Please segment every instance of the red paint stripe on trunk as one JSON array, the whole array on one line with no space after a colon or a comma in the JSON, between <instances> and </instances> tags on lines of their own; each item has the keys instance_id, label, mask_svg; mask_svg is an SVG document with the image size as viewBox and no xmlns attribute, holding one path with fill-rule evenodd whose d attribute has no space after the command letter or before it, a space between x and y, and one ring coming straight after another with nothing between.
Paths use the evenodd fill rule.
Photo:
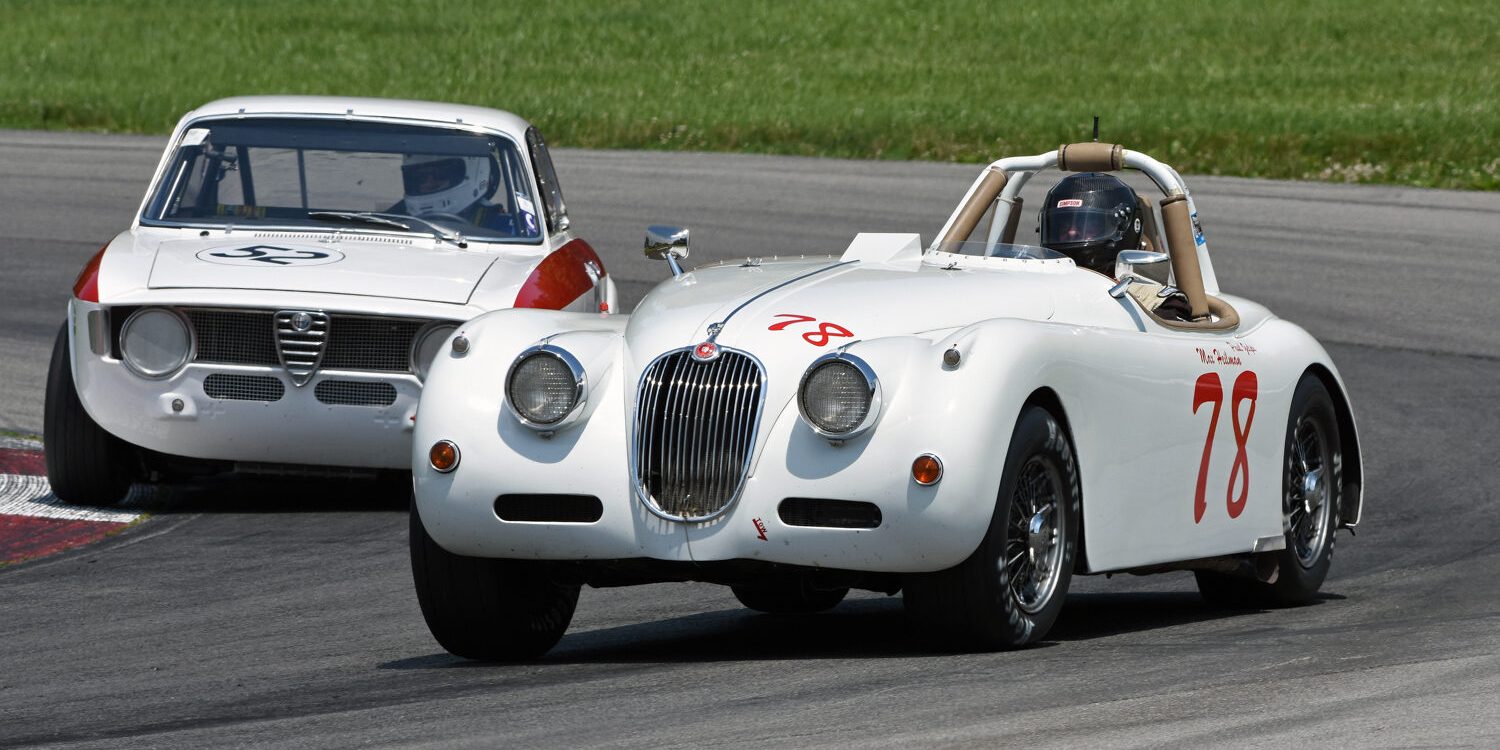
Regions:
<instances>
[{"instance_id":1,"label":"red paint stripe on trunk","mask_svg":"<svg viewBox=\"0 0 1500 750\"><path fill-rule=\"evenodd\" d=\"M25 516L0 515L0 563L11 563L53 554L97 541L127 524L100 522L50 519Z\"/></svg>"},{"instance_id":2,"label":"red paint stripe on trunk","mask_svg":"<svg viewBox=\"0 0 1500 750\"><path fill-rule=\"evenodd\" d=\"M46 474L44 454L40 451L34 451L0 448L0 474L13 474L37 476L41 476Z\"/></svg>"},{"instance_id":3,"label":"red paint stripe on trunk","mask_svg":"<svg viewBox=\"0 0 1500 750\"><path fill-rule=\"evenodd\" d=\"M594 262L603 276L604 266L593 248L581 239L574 239L544 258L533 271L518 293L514 306L518 308L538 308L560 310L594 288L594 283L583 266L587 262Z\"/></svg>"}]
</instances>

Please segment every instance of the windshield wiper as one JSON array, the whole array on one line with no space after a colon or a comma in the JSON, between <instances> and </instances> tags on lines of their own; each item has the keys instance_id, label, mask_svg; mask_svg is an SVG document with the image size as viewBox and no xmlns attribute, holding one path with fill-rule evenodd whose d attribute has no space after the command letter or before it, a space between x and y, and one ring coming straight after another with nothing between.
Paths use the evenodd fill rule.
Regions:
<instances>
[{"instance_id":1,"label":"windshield wiper","mask_svg":"<svg viewBox=\"0 0 1500 750\"><path fill-rule=\"evenodd\" d=\"M460 248L466 249L468 245L467 241L461 233L444 224L425 218L404 214L382 214L379 218L385 216L394 216L404 219L422 223L428 227L438 239L450 242Z\"/></svg>"},{"instance_id":2,"label":"windshield wiper","mask_svg":"<svg viewBox=\"0 0 1500 750\"><path fill-rule=\"evenodd\" d=\"M366 212L330 211L312 211L307 213L308 218L321 219L332 219L359 223L363 223L396 228L403 230L410 231L411 225Z\"/></svg>"},{"instance_id":3,"label":"windshield wiper","mask_svg":"<svg viewBox=\"0 0 1500 750\"><path fill-rule=\"evenodd\" d=\"M456 231L451 231L445 226L423 218L401 214L378 214L370 212L338 211L312 211L307 214L308 218L323 219L331 219L396 228L406 231L411 231L411 225L387 216L397 216L424 224L440 240L449 242L461 248L467 249L468 244L464 237Z\"/></svg>"}]
</instances>

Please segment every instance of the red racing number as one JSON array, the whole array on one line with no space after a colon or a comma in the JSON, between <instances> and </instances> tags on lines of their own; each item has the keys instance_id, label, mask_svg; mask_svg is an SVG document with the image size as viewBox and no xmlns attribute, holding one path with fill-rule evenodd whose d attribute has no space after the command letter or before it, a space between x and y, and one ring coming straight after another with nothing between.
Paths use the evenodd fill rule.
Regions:
<instances>
[{"instance_id":1,"label":"red racing number","mask_svg":"<svg viewBox=\"0 0 1500 750\"><path fill-rule=\"evenodd\" d=\"M789 319L768 326L768 331L781 331L793 325L804 323L818 323L818 329L802 333L802 338L812 345L821 347L827 345L832 338L853 337L853 333L842 326L829 322L818 322L814 317L795 314L778 314L773 317Z\"/></svg>"},{"instance_id":2,"label":"red racing number","mask_svg":"<svg viewBox=\"0 0 1500 750\"><path fill-rule=\"evenodd\" d=\"M1226 495L1226 508L1230 518L1237 518L1243 511L1248 498L1250 469L1247 448L1250 431L1253 422L1258 394L1258 381L1254 372L1244 371L1236 377L1231 390L1230 409L1236 452L1232 465ZM1195 415L1203 404L1212 403L1213 407L1200 463L1194 498L1194 522L1200 523L1206 511L1205 497L1207 477L1217 425L1224 402L1224 390L1222 382L1217 373L1209 372L1200 375L1195 384L1192 410ZM1243 425L1240 421L1240 403L1250 401ZM1239 486L1238 497L1235 492L1237 482Z\"/></svg>"}]
</instances>

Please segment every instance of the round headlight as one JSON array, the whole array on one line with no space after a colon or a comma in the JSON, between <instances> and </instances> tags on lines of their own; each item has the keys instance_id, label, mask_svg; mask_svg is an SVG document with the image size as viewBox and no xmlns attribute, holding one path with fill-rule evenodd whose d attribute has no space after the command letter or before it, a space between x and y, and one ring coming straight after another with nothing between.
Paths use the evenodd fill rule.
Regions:
<instances>
[{"instance_id":1,"label":"round headlight","mask_svg":"<svg viewBox=\"0 0 1500 750\"><path fill-rule=\"evenodd\" d=\"M193 348L193 337L187 321L177 312L164 308L142 308L127 318L121 330L120 339L123 358L128 367L140 375L151 378L165 377L177 371L190 359Z\"/></svg>"},{"instance_id":2,"label":"round headlight","mask_svg":"<svg viewBox=\"0 0 1500 750\"><path fill-rule=\"evenodd\" d=\"M511 367L506 382L506 399L515 415L525 424L541 431L559 427L582 403L585 389L585 376L582 367L572 355L562 349L548 345L533 348L520 356Z\"/></svg>"},{"instance_id":3,"label":"round headlight","mask_svg":"<svg viewBox=\"0 0 1500 750\"><path fill-rule=\"evenodd\" d=\"M432 364L435 360L442 346L450 335L456 330L456 326L447 324L435 324L423 329L414 340L411 355L411 361L412 369L419 379L425 380Z\"/></svg>"},{"instance_id":4,"label":"round headlight","mask_svg":"<svg viewBox=\"0 0 1500 750\"><path fill-rule=\"evenodd\" d=\"M835 439L848 439L867 429L873 422L879 407L879 393L878 382L869 366L862 360L847 354L835 353L818 358L804 375L798 394L799 409L805 420L822 436Z\"/></svg>"}]
</instances>

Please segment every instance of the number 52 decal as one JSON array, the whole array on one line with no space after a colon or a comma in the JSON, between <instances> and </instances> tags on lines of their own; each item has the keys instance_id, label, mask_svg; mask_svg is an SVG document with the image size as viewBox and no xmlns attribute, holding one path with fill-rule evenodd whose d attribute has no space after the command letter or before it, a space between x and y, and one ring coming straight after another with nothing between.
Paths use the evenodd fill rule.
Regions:
<instances>
[{"instance_id":1,"label":"number 52 decal","mask_svg":"<svg viewBox=\"0 0 1500 750\"><path fill-rule=\"evenodd\" d=\"M1229 404L1236 450L1230 473L1226 499L1227 513L1232 520L1242 513L1248 496L1250 467L1247 450L1248 439L1254 416L1258 394L1258 379L1253 371L1243 371L1236 377L1232 387ZM1211 402L1213 406L1197 478L1194 505L1194 522L1200 523L1206 511L1205 496L1207 477L1216 429L1225 397L1222 381L1215 371L1200 375L1195 385L1192 411L1196 414L1202 405ZM1242 426L1240 422L1239 406L1243 401L1249 401L1249 408ZM1235 492L1237 483L1239 491L1237 497Z\"/></svg>"},{"instance_id":2,"label":"number 52 decal","mask_svg":"<svg viewBox=\"0 0 1500 750\"><path fill-rule=\"evenodd\" d=\"M343 253L332 248L314 250L308 249L286 248L264 245L246 247L232 248L217 248L201 251L196 256L201 260L219 264L255 267L304 265L321 265L338 262L344 259Z\"/></svg>"}]
</instances>

